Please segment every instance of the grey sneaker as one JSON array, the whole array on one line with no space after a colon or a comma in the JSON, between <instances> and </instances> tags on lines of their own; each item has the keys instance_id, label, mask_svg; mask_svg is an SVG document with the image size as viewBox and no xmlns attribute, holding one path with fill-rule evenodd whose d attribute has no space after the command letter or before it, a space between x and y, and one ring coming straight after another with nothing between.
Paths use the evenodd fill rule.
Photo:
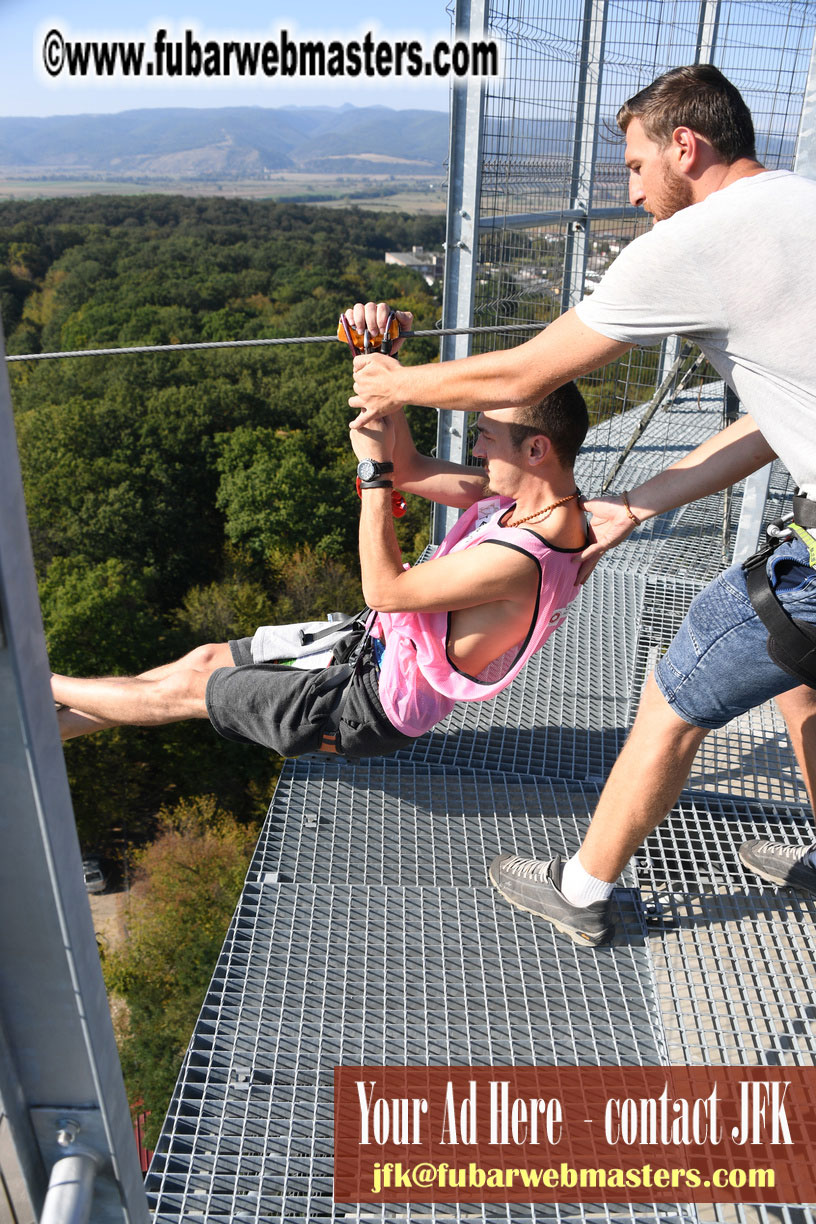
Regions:
<instances>
[{"instance_id":1,"label":"grey sneaker","mask_svg":"<svg viewBox=\"0 0 816 1224\"><path fill-rule=\"evenodd\" d=\"M548 861L522 858L515 855L505 854L494 858L489 870L491 881L504 898L516 907L547 919L559 930L568 935L578 944L596 946L609 942L614 932L614 924L610 919L611 899L597 901L586 907L580 907L570 904L560 890L563 866L560 855Z\"/></svg>"},{"instance_id":2,"label":"grey sneaker","mask_svg":"<svg viewBox=\"0 0 816 1224\"><path fill-rule=\"evenodd\" d=\"M774 884L798 888L816 894L816 869L804 861L811 851L816 849L816 844L805 847L761 839L745 842L739 849L739 856L742 862L748 869Z\"/></svg>"}]
</instances>

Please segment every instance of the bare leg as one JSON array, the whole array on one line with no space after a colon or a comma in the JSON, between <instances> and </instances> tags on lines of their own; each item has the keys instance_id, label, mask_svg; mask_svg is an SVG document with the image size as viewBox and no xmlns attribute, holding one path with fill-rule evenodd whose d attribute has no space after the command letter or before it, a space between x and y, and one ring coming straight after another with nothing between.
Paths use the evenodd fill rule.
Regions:
<instances>
[{"instance_id":1,"label":"bare leg","mask_svg":"<svg viewBox=\"0 0 816 1224\"><path fill-rule=\"evenodd\" d=\"M189 670L156 680L109 678L87 679L65 677L55 674L51 679L55 699L97 720L102 720L111 725L159 725L192 718L207 717L204 696L209 672Z\"/></svg>"},{"instance_id":2,"label":"bare leg","mask_svg":"<svg viewBox=\"0 0 816 1224\"><path fill-rule=\"evenodd\" d=\"M778 696L775 700L780 711L783 715L807 791L812 810L816 812L814 797L816 793L816 690L808 686L801 685Z\"/></svg>"},{"instance_id":3,"label":"bare leg","mask_svg":"<svg viewBox=\"0 0 816 1224\"><path fill-rule=\"evenodd\" d=\"M616 881L631 856L649 834L665 817L679 796L706 730L687 723L672 712L651 675L645 688L634 724L626 743L609 776L579 854L579 862L592 877L612 883Z\"/></svg>"},{"instance_id":4,"label":"bare leg","mask_svg":"<svg viewBox=\"0 0 816 1224\"><path fill-rule=\"evenodd\" d=\"M61 705L57 710L57 717L60 737L63 742L67 740L108 728L117 724L105 720L94 718L80 711Z\"/></svg>"},{"instance_id":5,"label":"bare leg","mask_svg":"<svg viewBox=\"0 0 816 1224\"><path fill-rule=\"evenodd\" d=\"M197 670L204 670L211 672L221 667L234 666L234 662L229 644L225 643L207 644L196 648L180 659L144 672L139 674L139 678L145 680L160 679L179 671L190 669Z\"/></svg>"},{"instance_id":6,"label":"bare leg","mask_svg":"<svg viewBox=\"0 0 816 1224\"><path fill-rule=\"evenodd\" d=\"M234 665L228 643L202 645L179 660L145 672L137 677L110 677L98 680L74 679L55 675L52 679L52 689L56 701L65 705L57 712L61 738L65 740L121 724L152 725L195 717L206 717L206 710L203 706L203 695L209 675L219 667ZM190 709L188 698L193 700L194 712L178 712ZM195 703L199 687L201 700L200 706ZM203 687L195 680L196 676L203 677ZM173 686L174 678L182 682Z\"/></svg>"}]
</instances>

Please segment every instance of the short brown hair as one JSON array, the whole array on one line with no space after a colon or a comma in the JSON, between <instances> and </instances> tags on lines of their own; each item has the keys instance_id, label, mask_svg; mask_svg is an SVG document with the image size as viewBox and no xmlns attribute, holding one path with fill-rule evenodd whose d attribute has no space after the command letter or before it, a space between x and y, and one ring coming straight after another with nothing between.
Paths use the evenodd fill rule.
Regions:
<instances>
[{"instance_id":1,"label":"short brown hair","mask_svg":"<svg viewBox=\"0 0 816 1224\"><path fill-rule=\"evenodd\" d=\"M756 158L754 127L750 112L737 88L717 69L710 65L699 64L671 69L625 102L616 115L618 125L624 133L634 117L640 119L647 137L665 147L670 141L676 127L687 127L705 137L726 163L731 164L740 158Z\"/></svg>"},{"instance_id":2,"label":"short brown hair","mask_svg":"<svg viewBox=\"0 0 816 1224\"><path fill-rule=\"evenodd\" d=\"M562 467L572 468L589 427L588 411L583 397L574 382L568 382L531 406L517 410L517 419L507 425L514 448L519 449L527 437L538 434L544 434L550 441Z\"/></svg>"}]
</instances>

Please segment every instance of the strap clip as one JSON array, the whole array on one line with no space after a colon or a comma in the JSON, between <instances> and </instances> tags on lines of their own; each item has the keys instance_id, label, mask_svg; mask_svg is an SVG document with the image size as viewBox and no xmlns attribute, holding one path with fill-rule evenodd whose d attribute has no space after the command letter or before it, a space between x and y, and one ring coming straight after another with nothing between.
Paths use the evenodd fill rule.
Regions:
<instances>
[{"instance_id":1,"label":"strap clip","mask_svg":"<svg viewBox=\"0 0 816 1224\"><path fill-rule=\"evenodd\" d=\"M793 536L793 532L790 526L794 519L793 513L788 513L775 522L769 523L766 527L766 534L773 543L772 547L774 548L780 543L790 540Z\"/></svg>"}]
</instances>

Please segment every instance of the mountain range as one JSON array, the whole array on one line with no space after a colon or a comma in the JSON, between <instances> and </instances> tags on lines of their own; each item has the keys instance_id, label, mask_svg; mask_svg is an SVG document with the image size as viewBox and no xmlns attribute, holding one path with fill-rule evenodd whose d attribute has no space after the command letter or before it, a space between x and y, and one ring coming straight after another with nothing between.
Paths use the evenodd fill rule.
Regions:
<instances>
[{"instance_id":1,"label":"mountain range","mask_svg":"<svg viewBox=\"0 0 816 1224\"><path fill-rule=\"evenodd\" d=\"M111 114L2 119L0 123L0 174L10 178L48 176L69 177L206 179L211 178L264 178L282 171L355 174L440 174L448 152L448 117L445 112L347 106L337 107L226 108L210 109L179 108L134 110Z\"/></svg>"}]
</instances>

